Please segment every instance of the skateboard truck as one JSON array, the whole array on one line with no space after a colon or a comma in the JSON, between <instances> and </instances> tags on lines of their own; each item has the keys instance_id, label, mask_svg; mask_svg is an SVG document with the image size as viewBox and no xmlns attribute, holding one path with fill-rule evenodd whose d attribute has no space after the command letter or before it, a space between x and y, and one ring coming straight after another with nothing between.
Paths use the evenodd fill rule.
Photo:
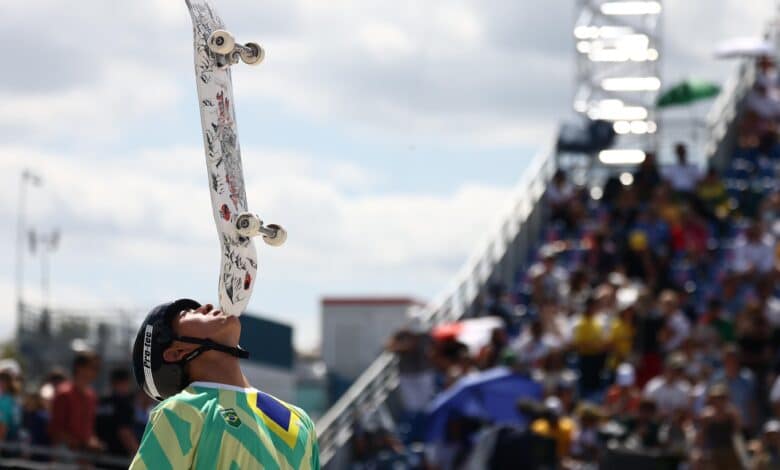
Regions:
<instances>
[{"instance_id":1,"label":"skateboard truck","mask_svg":"<svg viewBox=\"0 0 780 470\"><path fill-rule=\"evenodd\" d=\"M239 59L245 63L252 65L256 65L262 62L265 54L263 49L258 43L250 42L242 45L237 43L231 33L225 30L219 29L212 32L207 41L208 47L210 51L219 57L223 57L227 61L221 66L228 66L238 63Z\"/></svg>"},{"instance_id":2,"label":"skateboard truck","mask_svg":"<svg viewBox=\"0 0 780 470\"><path fill-rule=\"evenodd\" d=\"M236 228L240 236L249 238L262 235L264 242L271 246L280 246L287 240L287 233L285 229L278 225L274 224L264 225L263 221L257 215L250 213L241 213L236 220Z\"/></svg>"}]
</instances>

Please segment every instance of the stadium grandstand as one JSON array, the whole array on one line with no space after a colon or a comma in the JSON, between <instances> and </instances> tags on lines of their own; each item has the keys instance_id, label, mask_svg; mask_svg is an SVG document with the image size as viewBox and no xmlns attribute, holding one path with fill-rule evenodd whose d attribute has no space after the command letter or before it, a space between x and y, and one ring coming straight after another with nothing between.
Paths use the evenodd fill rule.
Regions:
<instances>
[{"instance_id":1,"label":"stadium grandstand","mask_svg":"<svg viewBox=\"0 0 780 470\"><path fill-rule=\"evenodd\" d=\"M706 157L699 165L689 162L686 144L675 144L673 160L662 164L656 156L659 140L609 136L601 145L578 152L560 146L539 154L526 170L495 233L471 258L443 293L413 315L407 326L392 335L384 351L317 423L323 464L328 468L381 469L647 468L754 469L780 468L780 355L780 293L778 289L780 185L780 146L777 139L779 86L774 56L745 57L713 103L707 121ZM621 154L633 161L596 161L598 156L621 156L611 148L646 145ZM577 100L583 103L598 90L578 90ZM614 120L607 119L618 134L633 133ZM578 24L575 36L588 34L589 25ZM640 117L650 120L655 109Z\"/></svg>"}]
</instances>

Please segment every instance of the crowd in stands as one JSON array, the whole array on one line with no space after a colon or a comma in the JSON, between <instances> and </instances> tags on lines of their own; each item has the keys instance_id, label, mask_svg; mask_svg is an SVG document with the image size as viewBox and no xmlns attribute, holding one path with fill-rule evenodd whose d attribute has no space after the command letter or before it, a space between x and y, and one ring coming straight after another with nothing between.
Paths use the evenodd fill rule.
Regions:
<instances>
[{"instance_id":1,"label":"crowd in stands","mask_svg":"<svg viewBox=\"0 0 780 470\"><path fill-rule=\"evenodd\" d=\"M58 368L50 371L39 384L24 383L24 377L17 363L5 360L0 366L0 459L25 459L44 462L53 461L71 463L95 461L98 456L109 457L99 468L126 468L137 449L147 421L149 412L154 404L143 392L136 392L129 368L117 368L109 371L109 383L104 395L98 395L94 385L101 367L100 358L88 350L75 353L70 374Z\"/></svg>"},{"instance_id":2,"label":"crowd in stands","mask_svg":"<svg viewBox=\"0 0 780 470\"><path fill-rule=\"evenodd\" d=\"M555 175L545 194L550 216L533 263L520 270L514 285L491 284L471 316L499 317L503 324L477 352L453 339L442 341L413 321L390 340L386 348L399 356L402 413L397 430L377 424L366 426L358 419L353 442L354 468L424 468L428 470L538 468L607 468L780 469L780 213L780 147L777 140L780 104L777 73L770 59L761 59L754 91L747 98L736 152L724 168L700 168L689 162L686 146L676 145L674 164L661 167L652 152L632 173L610 177L599 194L572 184L562 170ZM523 415L525 426L507 426L467 413L451 417L445 439L433 440L426 433L431 401L457 385L460 379L504 366L541 384L542 396L534 400L521 400L505 413Z\"/></svg>"}]
</instances>

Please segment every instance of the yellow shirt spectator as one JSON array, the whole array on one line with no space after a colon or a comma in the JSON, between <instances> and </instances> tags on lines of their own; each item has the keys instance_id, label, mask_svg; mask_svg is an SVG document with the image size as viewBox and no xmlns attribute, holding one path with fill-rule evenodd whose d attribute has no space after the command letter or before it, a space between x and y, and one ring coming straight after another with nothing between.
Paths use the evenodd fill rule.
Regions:
<instances>
[{"instance_id":1,"label":"yellow shirt spectator","mask_svg":"<svg viewBox=\"0 0 780 470\"><path fill-rule=\"evenodd\" d=\"M572 341L574 348L578 354L587 355L591 355L603 353L606 345L605 342L604 327L594 314L583 314L575 324L574 328Z\"/></svg>"},{"instance_id":2,"label":"yellow shirt spectator","mask_svg":"<svg viewBox=\"0 0 780 470\"><path fill-rule=\"evenodd\" d=\"M559 459L569 455L574 432L574 422L569 418L563 417L558 419L557 427L551 426L549 421L543 418L535 420L531 425L531 429L534 434L552 439L556 441L556 452Z\"/></svg>"},{"instance_id":3,"label":"yellow shirt spectator","mask_svg":"<svg viewBox=\"0 0 780 470\"><path fill-rule=\"evenodd\" d=\"M612 347L612 357L609 365L613 368L627 359L632 350L635 331L631 322L624 318L618 317L612 323L608 335L608 339L609 343Z\"/></svg>"}]
</instances>

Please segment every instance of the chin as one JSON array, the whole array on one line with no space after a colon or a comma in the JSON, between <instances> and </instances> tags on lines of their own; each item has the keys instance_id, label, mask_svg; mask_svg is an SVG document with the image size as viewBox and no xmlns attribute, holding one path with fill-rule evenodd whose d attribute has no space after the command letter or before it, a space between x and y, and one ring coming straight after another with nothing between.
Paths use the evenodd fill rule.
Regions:
<instances>
[{"instance_id":1,"label":"chin","mask_svg":"<svg viewBox=\"0 0 780 470\"><path fill-rule=\"evenodd\" d=\"M241 325L240 320L238 316L229 316L226 321L226 329L231 332L234 332L236 337L240 337L241 329Z\"/></svg>"}]
</instances>

